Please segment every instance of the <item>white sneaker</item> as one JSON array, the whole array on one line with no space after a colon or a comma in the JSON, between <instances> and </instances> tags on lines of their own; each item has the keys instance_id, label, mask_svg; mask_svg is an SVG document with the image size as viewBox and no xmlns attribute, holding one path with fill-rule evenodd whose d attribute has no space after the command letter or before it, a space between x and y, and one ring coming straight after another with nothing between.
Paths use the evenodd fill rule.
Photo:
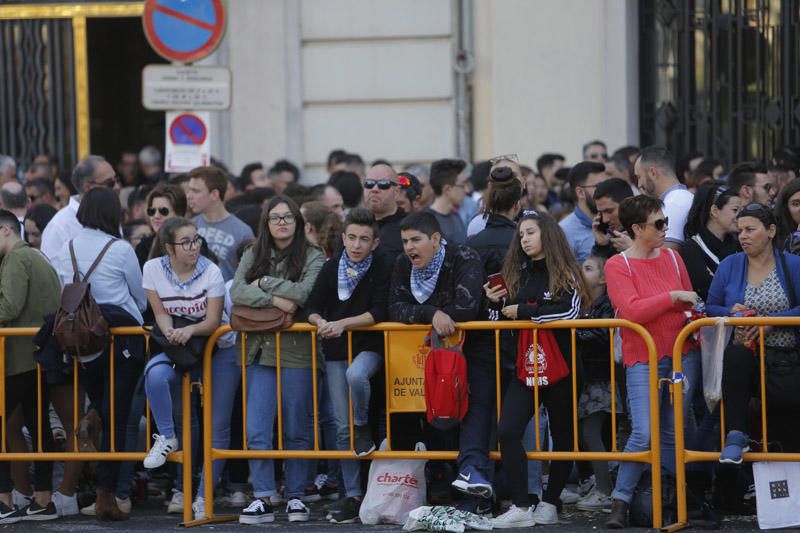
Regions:
<instances>
[{"instance_id":1,"label":"white sneaker","mask_svg":"<svg viewBox=\"0 0 800 533\"><path fill-rule=\"evenodd\" d=\"M178 440L174 437L169 439L159 434L154 434L153 437L155 441L148 454L143 462L144 467L148 469L155 469L165 464L168 455L178 448Z\"/></svg>"},{"instance_id":2,"label":"white sneaker","mask_svg":"<svg viewBox=\"0 0 800 533\"><path fill-rule=\"evenodd\" d=\"M604 511L607 509L610 511L612 503L611 497L595 489L577 502L576 507L578 510L591 512L596 511Z\"/></svg>"},{"instance_id":3,"label":"white sneaker","mask_svg":"<svg viewBox=\"0 0 800 533\"><path fill-rule=\"evenodd\" d=\"M12 493L12 504L20 509L23 509L29 505L33 499L33 495L29 496L26 496L20 492L13 488Z\"/></svg>"},{"instance_id":4,"label":"white sneaker","mask_svg":"<svg viewBox=\"0 0 800 533\"><path fill-rule=\"evenodd\" d=\"M168 506L167 512L170 514L178 514L183 513L184 503L184 496L183 492L173 489L173 494Z\"/></svg>"},{"instance_id":5,"label":"white sneaker","mask_svg":"<svg viewBox=\"0 0 800 533\"><path fill-rule=\"evenodd\" d=\"M132 505L130 498L123 499L115 498L118 507L123 513L130 514ZM95 503L93 503L88 506L80 508L80 514L87 516L96 516L96 510Z\"/></svg>"},{"instance_id":6,"label":"white sneaker","mask_svg":"<svg viewBox=\"0 0 800 533\"><path fill-rule=\"evenodd\" d=\"M533 518L532 507L529 507L528 510L523 510L513 505L506 512L491 520L492 525L494 528L503 529L523 527L533 527L536 523Z\"/></svg>"},{"instance_id":7,"label":"white sneaker","mask_svg":"<svg viewBox=\"0 0 800 533\"><path fill-rule=\"evenodd\" d=\"M70 516L79 514L79 510L76 495L71 496L67 496L55 490L52 494L51 498L57 510L59 516Z\"/></svg>"},{"instance_id":8,"label":"white sneaker","mask_svg":"<svg viewBox=\"0 0 800 533\"><path fill-rule=\"evenodd\" d=\"M536 507L532 515L535 524L540 525L552 525L558 523L558 514L556 505L541 501Z\"/></svg>"},{"instance_id":9,"label":"white sneaker","mask_svg":"<svg viewBox=\"0 0 800 533\"><path fill-rule=\"evenodd\" d=\"M224 505L232 507L244 507L248 504L247 496L244 492L240 491L234 491L231 493L226 495L223 499Z\"/></svg>"},{"instance_id":10,"label":"white sneaker","mask_svg":"<svg viewBox=\"0 0 800 533\"><path fill-rule=\"evenodd\" d=\"M195 501L192 505L192 508L195 520L199 520L205 518L205 502L203 497L197 497Z\"/></svg>"},{"instance_id":11,"label":"white sneaker","mask_svg":"<svg viewBox=\"0 0 800 533\"><path fill-rule=\"evenodd\" d=\"M565 487L560 494L560 499L563 504L575 504L581 499L580 495Z\"/></svg>"},{"instance_id":12,"label":"white sneaker","mask_svg":"<svg viewBox=\"0 0 800 533\"><path fill-rule=\"evenodd\" d=\"M594 474L585 479L578 482L578 491L581 496L586 496L595 488L596 484L596 479Z\"/></svg>"},{"instance_id":13,"label":"white sneaker","mask_svg":"<svg viewBox=\"0 0 800 533\"><path fill-rule=\"evenodd\" d=\"M286 511L289 522L301 521L304 522L308 521L310 516L310 511L302 501L300 498L292 498L287 502Z\"/></svg>"}]
</instances>

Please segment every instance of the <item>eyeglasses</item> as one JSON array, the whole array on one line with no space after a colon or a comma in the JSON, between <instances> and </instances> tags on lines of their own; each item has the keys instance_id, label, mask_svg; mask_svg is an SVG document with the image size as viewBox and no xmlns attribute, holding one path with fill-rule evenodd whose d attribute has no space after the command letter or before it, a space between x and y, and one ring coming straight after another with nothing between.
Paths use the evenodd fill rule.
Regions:
<instances>
[{"instance_id":1,"label":"eyeglasses","mask_svg":"<svg viewBox=\"0 0 800 533\"><path fill-rule=\"evenodd\" d=\"M166 207L161 207L157 208L147 208L146 212L149 217L154 217L157 211L161 216L165 217L169 215L170 213L170 209Z\"/></svg>"},{"instance_id":2,"label":"eyeglasses","mask_svg":"<svg viewBox=\"0 0 800 533\"><path fill-rule=\"evenodd\" d=\"M194 248L198 248L202 245L203 237L197 234L194 239L188 240L183 240L179 242L168 243L174 246L180 245L184 251L190 251Z\"/></svg>"},{"instance_id":3,"label":"eyeglasses","mask_svg":"<svg viewBox=\"0 0 800 533\"><path fill-rule=\"evenodd\" d=\"M377 186L381 190L388 190L392 187L398 184L389 180L366 180L364 183L364 188L369 190Z\"/></svg>"},{"instance_id":4,"label":"eyeglasses","mask_svg":"<svg viewBox=\"0 0 800 533\"><path fill-rule=\"evenodd\" d=\"M609 153L605 152L601 152L603 153L591 153L587 154L587 158L594 160L603 159L607 159Z\"/></svg>"},{"instance_id":5,"label":"eyeglasses","mask_svg":"<svg viewBox=\"0 0 800 533\"><path fill-rule=\"evenodd\" d=\"M512 154L507 154L494 157L489 160L491 167L503 161L510 161L519 164L519 158L518 154Z\"/></svg>"},{"instance_id":6,"label":"eyeglasses","mask_svg":"<svg viewBox=\"0 0 800 533\"><path fill-rule=\"evenodd\" d=\"M281 223L290 224L294 223L296 219L294 214L290 213L282 216L276 215L269 215L268 220L269 224L276 225Z\"/></svg>"},{"instance_id":7,"label":"eyeglasses","mask_svg":"<svg viewBox=\"0 0 800 533\"><path fill-rule=\"evenodd\" d=\"M119 181L119 177L116 175L103 181L88 181L89 184L96 187L105 187L111 189L115 187Z\"/></svg>"},{"instance_id":8,"label":"eyeglasses","mask_svg":"<svg viewBox=\"0 0 800 533\"><path fill-rule=\"evenodd\" d=\"M638 225L645 227L651 224L655 227L656 230L661 231L668 227L669 220L668 216L662 219L658 219L651 223L649 222L645 222Z\"/></svg>"}]
</instances>

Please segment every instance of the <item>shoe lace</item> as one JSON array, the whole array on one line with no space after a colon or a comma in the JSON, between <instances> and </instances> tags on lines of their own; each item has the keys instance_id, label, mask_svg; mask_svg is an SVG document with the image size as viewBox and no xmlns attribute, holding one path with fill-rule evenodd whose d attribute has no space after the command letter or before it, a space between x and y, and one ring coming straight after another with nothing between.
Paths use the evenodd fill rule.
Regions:
<instances>
[{"instance_id":1,"label":"shoe lace","mask_svg":"<svg viewBox=\"0 0 800 533\"><path fill-rule=\"evenodd\" d=\"M260 498L256 498L249 506L245 508L244 512L249 512L264 511L265 507L264 506L264 502Z\"/></svg>"},{"instance_id":2,"label":"shoe lace","mask_svg":"<svg viewBox=\"0 0 800 533\"><path fill-rule=\"evenodd\" d=\"M308 509L299 498L295 498L290 500L287 504L287 511L296 511L298 510L306 512L308 511Z\"/></svg>"}]
</instances>

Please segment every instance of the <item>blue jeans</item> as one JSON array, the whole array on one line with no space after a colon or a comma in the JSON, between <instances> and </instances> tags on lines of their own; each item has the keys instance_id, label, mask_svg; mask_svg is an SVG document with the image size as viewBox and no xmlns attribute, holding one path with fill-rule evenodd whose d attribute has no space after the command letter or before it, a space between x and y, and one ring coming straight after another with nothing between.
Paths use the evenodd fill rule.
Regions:
<instances>
[{"instance_id":1,"label":"blue jeans","mask_svg":"<svg viewBox=\"0 0 800 533\"><path fill-rule=\"evenodd\" d=\"M337 450L351 450L350 437L350 395L352 396L353 410L353 420L355 425L366 425L368 421L368 414L370 395L370 379L380 368L384 358L376 352L363 351L359 353L348 368L348 361L326 361L327 381L337 427ZM342 475L347 497L356 497L363 496L360 479L360 462L356 460L340 461L342 471Z\"/></svg>"},{"instance_id":2,"label":"blue jeans","mask_svg":"<svg viewBox=\"0 0 800 533\"><path fill-rule=\"evenodd\" d=\"M468 410L460 425L459 438L459 454L457 460L458 471L463 471L470 466L476 469L487 480L492 480L494 467L488 456L490 446L491 430L493 417L496 413L495 407L496 397L496 370L494 362L476 358L467 362L467 376L469 392L469 399Z\"/></svg>"},{"instance_id":3,"label":"blue jeans","mask_svg":"<svg viewBox=\"0 0 800 533\"><path fill-rule=\"evenodd\" d=\"M649 372L649 363L637 363L626 369L628 400L632 428L630 437L623 451L628 452L649 451L651 441L649 391L650 393ZM671 473L675 472L674 410L670 400L668 386L660 387L658 398L660 422L661 458L661 465ZM648 464L623 461L620 465L615 488L611 498L630 503L635 489ZM695 373L700 369L695 359L700 354L690 352L683 357L684 377L685 381L683 386L684 394L688 394L697 386L702 387L702 378ZM670 377L672 372L672 357L663 357L658 363L658 379ZM685 400L684 405L684 420L686 411L691 406Z\"/></svg>"},{"instance_id":4,"label":"blue jeans","mask_svg":"<svg viewBox=\"0 0 800 533\"><path fill-rule=\"evenodd\" d=\"M542 462L538 460L528 460L527 470L528 474L527 482L529 494L537 494L541 500L543 492ZM535 416L529 422L523 435L523 445L527 453L536 451L535 440ZM548 423L547 412L544 407L540 407L539 414L540 438L544 438ZM542 442L542 450L548 450L548 443Z\"/></svg>"},{"instance_id":5,"label":"blue jeans","mask_svg":"<svg viewBox=\"0 0 800 533\"><path fill-rule=\"evenodd\" d=\"M182 426L183 422L181 385L183 373L173 368L171 359L165 354L161 353L151 358L145 367L144 374L145 393L159 434L169 438L178 438L180 449L183 448ZM197 399L196 392L192 391L190 399L191 421L192 463L197 465L200 460L199 450L200 437L198 412L195 408ZM178 463L174 466L176 470L175 485L178 491L183 491L182 463ZM192 371L192 380L199 380L201 369L197 368Z\"/></svg>"},{"instance_id":6,"label":"blue jeans","mask_svg":"<svg viewBox=\"0 0 800 533\"><path fill-rule=\"evenodd\" d=\"M312 368L281 368L281 390L283 433L283 445L286 450L311 450L313 445L313 397ZM254 364L247 367L247 440L249 449L258 450L273 450L273 430L276 417L277 395L277 368ZM249 461L254 496L259 499L277 495L273 460L254 459ZM285 495L286 499L302 497L310 482L308 460L302 459L288 459L284 461L286 478L285 487Z\"/></svg>"},{"instance_id":7,"label":"blue jeans","mask_svg":"<svg viewBox=\"0 0 800 533\"><path fill-rule=\"evenodd\" d=\"M321 379L318 383L318 420L320 444L320 449L331 450L337 450L338 430L327 379ZM315 479L320 463L324 464L324 472L327 477L326 483L332 486L340 487L341 469L339 460L330 459L319 461L310 461L310 478ZM324 359L320 359L318 369L323 373L327 373Z\"/></svg>"},{"instance_id":8,"label":"blue jeans","mask_svg":"<svg viewBox=\"0 0 800 533\"><path fill-rule=\"evenodd\" d=\"M232 412L236 394L241 380L241 365L238 364L236 346L226 348L219 348L212 359L212 446L216 449L228 449L230 442ZM212 476L215 484L219 479L224 468L225 460L221 459L213 461ZM197 496L204 497L204 476L206 472L202 471Z\"/></svg>"}]
</instances>

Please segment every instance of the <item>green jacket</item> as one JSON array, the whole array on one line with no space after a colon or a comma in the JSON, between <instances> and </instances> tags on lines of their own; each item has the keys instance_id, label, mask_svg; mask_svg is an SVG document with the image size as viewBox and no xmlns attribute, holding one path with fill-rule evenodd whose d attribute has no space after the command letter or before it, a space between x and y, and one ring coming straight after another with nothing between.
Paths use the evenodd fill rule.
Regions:
<instances>
[{"instance_id":1,"label":"green jacket","mask_svg":"<svg viewBox=\"0 0 800 533\"><path fill-rule=\"evenodd\" d=\"M0 327L41 327L45 316L56 312L60 305L61 287L58 275L44 256L37 250L31 248L23 241L19 241L0 261ZM12 376L35 370L35 363L33 357L34 345L31 337L8 337L6 341L5 358L5 376Z\"/></svg>"},{"instance_id":2,"label":"green jacket","mask_svg":"<svg viewBox=\"0 0 800 533\"><path fill-rule=\"evenodd\" d=\"M234 277L230 292L234 304L256 307L271 306L273 296L279 296L288 299L300 307L304 305L313 287L319 272L325 261L325 256L317 247L309 246L302 275L296 283L283 278L286 267L285 261L275 263L274 250L271 259L272 265L270 270L275 276L265 276L261 278L258 288L246 283L245 276L253 261L253 251L252 247L244 252ZM312 340L317 338L309 332L291 332L281 334L281 368L312 368ZM276 335L272 333L252 333L247 336L247 364L256 363L266 366L276 366ZM241 343L243 335L239 335L236 343ZM318 358L322 357L319 350Z\"/></svg>"}]
</instances>

